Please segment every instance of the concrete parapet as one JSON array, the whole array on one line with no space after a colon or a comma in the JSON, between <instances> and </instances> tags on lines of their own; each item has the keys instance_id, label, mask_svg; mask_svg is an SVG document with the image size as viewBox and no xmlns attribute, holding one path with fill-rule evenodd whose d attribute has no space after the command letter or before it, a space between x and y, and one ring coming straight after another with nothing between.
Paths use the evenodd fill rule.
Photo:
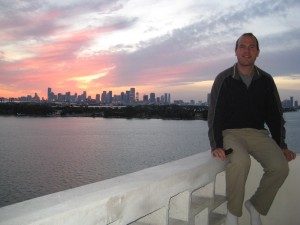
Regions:
<instances>
[{"instance_id":1,"label":"concrete parapet","mask_svg":"<svg viewBox=\"0 0 300 225\"><path fill-rule=\"evenodd\" d=\"M48 195L0 208L0 225L103 225L121 225L125 224L136 225L174 225L178 224L212 225L221 225L224 221L224 217L226 213L225 184L225 167L226 163L211 156L210 150L182 159L122 176ZM266 225L298 225L299 217L297 208L300 202L298 191L300 187L299 173L300 169L299 153L298 158L290 164L291 169L289 177L278 195L268 216L263 218ZM247 197L253 192L258 184L259 177L262 173L260 166L254 161L250 171L247 187ZM242 225L249 225L249 219L246 211L240 220Z\"/></svg>"}]
</instances>

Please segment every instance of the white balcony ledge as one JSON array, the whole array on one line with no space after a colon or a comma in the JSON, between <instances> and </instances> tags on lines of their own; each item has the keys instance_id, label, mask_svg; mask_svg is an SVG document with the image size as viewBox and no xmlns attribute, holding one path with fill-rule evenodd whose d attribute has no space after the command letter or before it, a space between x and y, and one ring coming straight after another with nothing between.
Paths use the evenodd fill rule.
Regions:
<instances>
[{"instance_id":1,"label":"white balcony ledge","mask_svg":"<svg viewBox=\"0 0 300 225\"><path fill-rule=\"evenodd\" d=\"M211 157L210 150L182 159L122 176L60 192L0 208L0 225L103 225L119 225L123 224L140 225L174 225L178 224L217 225L223 223L226 212L225 187L225 162ZM299 217L300 195L296 192L300 191L300 159L298 154L297 159L290 163L290 173L285 183L279 192L268 215L262 218L264 225L299 225ZM263 169L253 160L247 184L247 198L256 190ZM240 225L249 225L249 217L246 209L240 220Z\"/></svg>"}]
</instances>

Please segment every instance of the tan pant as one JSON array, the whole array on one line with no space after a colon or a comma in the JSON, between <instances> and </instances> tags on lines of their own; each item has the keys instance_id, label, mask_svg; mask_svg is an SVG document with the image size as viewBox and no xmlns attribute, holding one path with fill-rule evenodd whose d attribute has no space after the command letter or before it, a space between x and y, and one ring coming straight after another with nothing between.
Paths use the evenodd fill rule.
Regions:
<instances>
[{"instance_id":1,"label":"tan pant","mask_svg":"<svg viewBox=\"0 0 300 225\"><path fill-rule=\"evenodd\" d=\"M245 128L241 129L228 129L223 131L224 149L231 148L235 151L230 155L226 170L226 191L228 203L227 204L228 209L233 215L240 216L242 215L242 208L244 200L245 190L245 186L250 167L251 162L249 154L253 156L262 166L264 169L264 173L259 186L255 193L250 200L258 212L263 215L267 214L275 197L277 192L285 180L288 175L289 170L287 161L279 146L276 143L270 136L268 130L260 130L249 128Z\"/></svg>"}]
</instances>

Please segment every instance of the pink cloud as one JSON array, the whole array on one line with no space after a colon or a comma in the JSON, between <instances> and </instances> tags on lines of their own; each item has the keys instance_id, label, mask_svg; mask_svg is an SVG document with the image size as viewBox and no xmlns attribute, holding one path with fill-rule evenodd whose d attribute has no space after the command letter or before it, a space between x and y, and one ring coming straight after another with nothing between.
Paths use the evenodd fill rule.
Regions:
<instances>
[{"instance_id":1,"label":"pink cloud","mask_svg":"<svg viewBox=\"0 0 300 225\"><path fill-rule=\"evenodd\" d=\"M65 86L70 84L69 78L79 76L87 76L98 73L100 71L104 68L111 67L112 65L111 61L114 61L112 56L98 56L87 58L79 58L76 53L84 46L88 45L95 35L101 35L101 32L106 32L108 28L103 29L97 29L78 32L68 35L49 43L32 46L32 50L37 53L35 56L27 59L21 60L11 63L5 63L2 67L1 77L4 77L7 82L12 82L16 85L19 85L21 90L22 83L26 80L26 85L39 86L36 84L40 83L46 85L56 85L65 81L66 85L61 85L65 88L73 88ZM23 92L27 92L26 88Z\"/></svg>"}]
</instances>

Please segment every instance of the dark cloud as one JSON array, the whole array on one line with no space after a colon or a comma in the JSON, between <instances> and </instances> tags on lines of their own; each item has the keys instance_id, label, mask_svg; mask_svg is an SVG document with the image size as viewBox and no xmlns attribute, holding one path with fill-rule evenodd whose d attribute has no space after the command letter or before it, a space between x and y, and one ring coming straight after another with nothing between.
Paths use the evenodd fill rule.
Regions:
<instances>
[{"instance_id":1,"label":"dark cloud","mask_svg":"<svg viewBox=\"0 0 300 225\"><path fill-rule=\"evenodd\" d=\"M84 1L80 0L74 1L65 1L65 4L59 4L55 3L53 4L49 4L48 7L57 10L66 12L63 14L70 16L72 15L75 16L79 14L90 12L98 12L101 14L105 13L106 14L113 13L111 12L117 11L123 8L123 5L126 4L127 0L126 1L122 0L94 0Z\"/></svg>"},{"instance_id":2,"label":"dark cloud","mask_svg":"<svg viewBox=\"0 0 300 225\"><path fill-rule=\"evenodd\" d=\"M287 76L295 74L300 74L299 64L300 52L300 46L297 47L293 49L283 49L278 51L262 53L263 57L263 59L259 59L257 64L263 68L274 76L280 76L284 75Z\"/></svg>"},{"instance_id":3,"label":"dark cloud","mask_svg":"<svg viewBox=\"0 0 300 225\"><path fill-rule=\"evenodd\" d=\"M295 74L300 74L299 60L300 56L300 28L296 29L289 30L285 32L269 35L264 36L259 39L261 52L259 57L256 63L263 67L274 76L290 75Z\"/></svg>"},{"instance_id":4,"label":"dark cloud","mask_svg":"<svg viewBox=\"0 0 300 225\"><path fill-rule=\"evenodd\" d=\"M141 85L148 81L143 76L151 76L153 83L163 77L173 76L168 82L193 82L214 79L217 73L232 65L235 61L234 50L235 41L239 36L244 27L252 20L260 17L264 17L270 14L280 16L284 16L289 8L299 5L299 1L289 1L289 5L284 1L264 1L260 2L250 2L243 8L241 7L225 12L221 15L212 15L210 18L173 31L172 33L153 39L148 42L142 42L137 46L131 46L140 48L136 51L128 54L124 53L120 54L116 72L111 76L115 76L114 82L116 86L121 85L129 85L132 83L140 81ZM258 62L272 73L280 75L285 74L300 73L300 69L297 61L300 55L299 47L293 49L289 47L292 42L297 42L299 46L299 30L291 30L276 35L276 36L265 35L260 41L262 46L268 48L272 47L275 50L271 52L262 52ZM169 72L172 68L185 67L190 67L186 71L180 70L171 74ZM288 61L283 66L280 62ZM282 46L287 48L282 50Z\"/></svg>"},{"instance_id":5,"label":"dark cloud","mask_svg":"<svg viewBox=\"0 0 300 225\"><path fill-rule=\"evenodd\" d=\"M78 17L87 13L100 11L98 13L110 13L123 7L124 0L113 0L91 1L87 2L83 1L65 1L65 4L57 3L52 4L42 0L36 0L22 1L12 0L8 1L4 0L0 0L0 26L2 30L7 29L6 33L11 33L12 38L26 39L27 38L39 39L51 34L61 31L65 28L61 25L57 24L57 19L66 20L74 17ZM121 29L125 27L128 21L120 18L117 22L115 18L111 23L117 26L115 27Z\"/></svg>"}]
</instances>

